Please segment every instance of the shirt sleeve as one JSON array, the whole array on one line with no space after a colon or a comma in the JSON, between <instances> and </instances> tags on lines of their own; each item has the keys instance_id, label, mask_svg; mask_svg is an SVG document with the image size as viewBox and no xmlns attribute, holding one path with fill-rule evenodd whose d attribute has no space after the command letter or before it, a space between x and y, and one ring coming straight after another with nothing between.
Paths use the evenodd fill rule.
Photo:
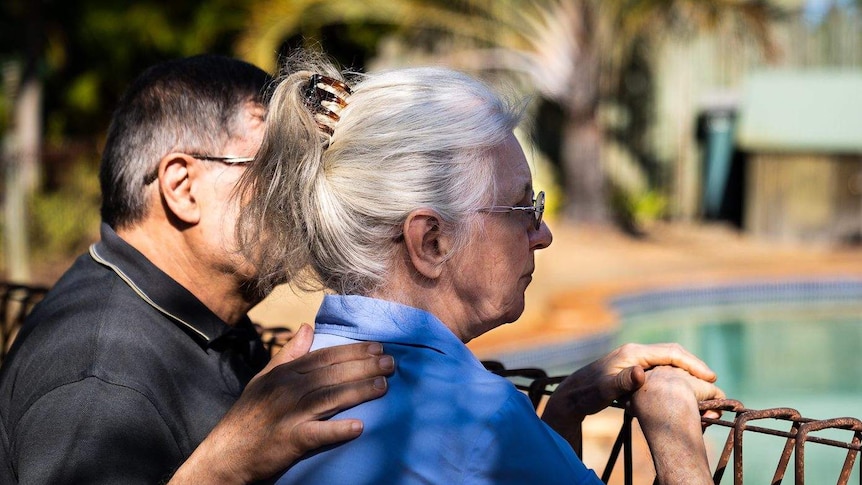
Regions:
<instances>
[{"instance_id":1,"label":"shirt sleeve","mask_svg":"<svg viewBox=\"0 0 862 485\"><path fill-rule=\"evenodd\" d=\"M603 485L596 474L582 463L568 443L554 431L539 419L526 397L516 391L491 418L482 432L478 434L469 459L464 484L475 485L512 485L530 483L578 485Z\"/></svg>"},{"instance_id":2,"label":"shirt sleeve","mask_svg":"<svg viewBox=\"0 0 862 485\"><path fill-rule=\"evenodd\" d=\"M91 377L53 390L36 401L26 412L11 432L11 460L20 484L105 484L112 483L135 484L153 484L166 482L183 459L175 440L166 424L152 403L136 390L113 384Z\"/></svg>"}]
</instances>

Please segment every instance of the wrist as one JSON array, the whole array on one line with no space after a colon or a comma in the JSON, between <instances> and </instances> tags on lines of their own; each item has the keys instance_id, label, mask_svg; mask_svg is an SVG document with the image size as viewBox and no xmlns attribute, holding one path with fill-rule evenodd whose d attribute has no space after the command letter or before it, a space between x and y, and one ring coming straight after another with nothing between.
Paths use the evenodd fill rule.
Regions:
<instances>
[{"instance_id":1,"label":"wrist","mask_svg":"<svg viewBox=\"0 0 862 485\"><path fill-rule=\"evenodd\" d=\"M218 485L240 485L251 482L239 474L231 465L234 461L227 456L222 456L212 451L209 443L206 439L179 468L168 483L168 485Z\"/></svg>"}]
</instances>

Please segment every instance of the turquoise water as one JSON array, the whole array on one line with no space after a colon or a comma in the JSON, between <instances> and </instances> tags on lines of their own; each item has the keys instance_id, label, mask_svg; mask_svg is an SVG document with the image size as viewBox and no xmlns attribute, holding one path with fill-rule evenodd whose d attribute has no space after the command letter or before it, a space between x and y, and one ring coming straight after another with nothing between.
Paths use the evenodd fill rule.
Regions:
<instances>
[{"instance_id":1,"label":"turquoise water","mask_svg":"<svg viewBox=\"0 0 862 485\"><path fill-rule=\"evenodd\" d=\"M862 299L850 298L833 301L792 297L770 302L704 304L624 312L618 342L678 342L702 358L719 376L718 383L729 397L741 401L750 409L789 407L796 409L805 417L819 419L849 416L862 418ZM746 432L744 439L744 476L746 484L770 483L785 440ZM846 451L810 442L806 447L806 484L836 483ZM718 456L729 429L713 426L706 433L715 460ZM831 430L817 435L848 442L852 436L851 432ZM767 420L756 425L785 430L790 428L788 422ZM785 474L784 483L793 483L793 462ZM859 483L859 456L851 483ZM722 483L732 483L733 471L729 468Z\"/></svg>"}]
</instances>

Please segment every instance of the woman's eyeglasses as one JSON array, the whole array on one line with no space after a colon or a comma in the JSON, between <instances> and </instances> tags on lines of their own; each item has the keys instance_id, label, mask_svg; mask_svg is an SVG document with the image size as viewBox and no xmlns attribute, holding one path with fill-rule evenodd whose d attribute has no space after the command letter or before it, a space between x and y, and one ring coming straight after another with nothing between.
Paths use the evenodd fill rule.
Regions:
<instances>
[{"instance_id":1,"label":"woman's eyeglasses","mask_svg":"<svg viewBox=\"0 0 862 485\"><path fill-rule=\"evenodd\" d=\"M541 226L545 203L545 195L544 191L541 191L533 198L531 206L492 206L485 208L479 209L480 212L499 213L511 212L515 211L532 212L535 220L534 229L538 231Z\"/></svg>"}]
</instances>

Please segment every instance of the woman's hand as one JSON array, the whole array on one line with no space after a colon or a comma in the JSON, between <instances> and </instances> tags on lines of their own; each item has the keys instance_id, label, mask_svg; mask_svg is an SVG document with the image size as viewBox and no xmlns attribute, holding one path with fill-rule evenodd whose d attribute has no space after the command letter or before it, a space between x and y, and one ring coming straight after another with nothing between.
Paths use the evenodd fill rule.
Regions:
<instances>
[{"instance_id":1,"label":"woman's hand","mask_svg":"<svg viewBox=\"0 0 862 485\"><path fill-rule=\"evenodd\" d=\"M638 418L638 422L650 447L659 482L666 485L679 484L712 484L712 480L702 434L701 417L698 407L698 401L725 398L724 393L714 384L697 378L682 369L668 366L660 366L646 372L644 384L632 395L630 402L632 414Z\"/></svg>"},{"instance_id":2,"label":"woman's hand","mask_svg":"<svg viewBox=\"0 0 862 485\"><path fill-rule=\"evenodd\" d=\"M566 439L580 456L581 450L581 423L585 416L601 411L607 407L614 401L630 394L641 387L645 381L645 371L658 366L671 366L677 368L694 377L707 382L714 382L717 376L705 363L679 345L671 343L646 345L638 344L626 344L616 349L607 355L576 371L563 381L548 401L542 419Z\"/></svg>"}]
</instances>

